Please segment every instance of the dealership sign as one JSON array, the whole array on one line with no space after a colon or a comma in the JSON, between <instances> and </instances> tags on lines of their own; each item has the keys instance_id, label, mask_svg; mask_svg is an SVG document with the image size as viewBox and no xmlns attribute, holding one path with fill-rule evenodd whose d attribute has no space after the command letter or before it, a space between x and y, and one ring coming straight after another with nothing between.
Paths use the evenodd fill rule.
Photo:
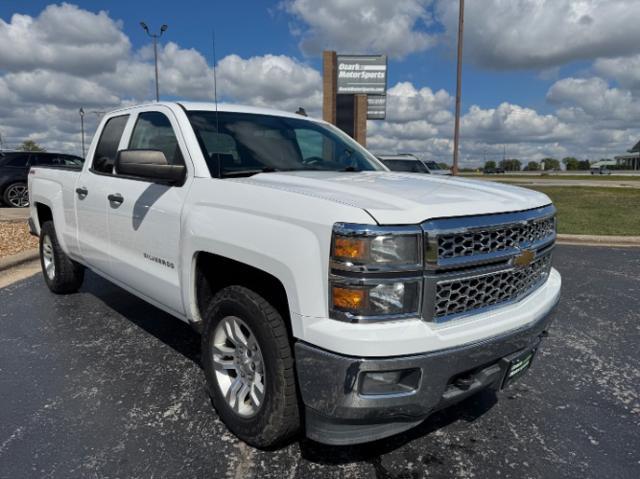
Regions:
<instances>
[{"instance_id":1,"label":"dealership sign","mask_svg":"<svg viewBox=\"0 0 640 479\"><path fill-rule=\"evenodd\" d=\"M386 95L367 95L367 119L378 119L383 120L386 116Z\"/></svg>"},{"instance_id":2,"label":"dealership sign","mask_svg":"<svg viewBox=\"0 0 640 479\"><path fill-rule=\"evenodd\" d=\"M368 98L368 119L384 119L386 106L387 72L387 55L337 55L337 94L366 94Z\"/></svg>"}]
</instances>

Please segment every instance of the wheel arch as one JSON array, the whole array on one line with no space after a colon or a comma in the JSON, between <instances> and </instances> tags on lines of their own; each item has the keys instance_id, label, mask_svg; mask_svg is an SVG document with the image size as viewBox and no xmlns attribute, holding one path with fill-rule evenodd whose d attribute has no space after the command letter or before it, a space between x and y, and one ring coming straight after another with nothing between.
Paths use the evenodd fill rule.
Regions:
<instances>
[{"instance_id":1,"label":"wheel arch","mask_svg":"<svg viewBox=\"0 0 640 479\"><path fill-rule=\"evenodd\" d=\"M277 277L270 273L245 263L216 254L204 251L199 251L194 254L192 264L192 283L191 287L192 295L193 320L199 330L202 326L203 314L207 305L217 292L228 286L235 285L243 286L257 293L270 303L282 316L285 320L289 337L293 337L290 316L289 296L283 283Z\"/></svg>"}]
</instances>

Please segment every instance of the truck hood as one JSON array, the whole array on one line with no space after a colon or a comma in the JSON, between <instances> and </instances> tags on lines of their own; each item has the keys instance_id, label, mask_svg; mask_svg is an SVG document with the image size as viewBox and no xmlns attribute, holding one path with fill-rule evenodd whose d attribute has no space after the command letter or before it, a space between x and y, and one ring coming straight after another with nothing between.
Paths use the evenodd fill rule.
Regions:
<instances>
[{"instance_id":1,"label":"truck hood","mask_svg":"<svg viewBox=\"0 0 640 479\"><path fill-rule=\"evenodd\" d=\"M341 172L301 171L295 172L263 173L247 178L227 180L253 184L311 196L349 205L366 210L380 224L416 224L431 218L449 217L508 212L530 209L550 204L550 199L544 194L528 189L486 181L471 180L458 177L392 172Z\"/></svg>"}]
</instances>

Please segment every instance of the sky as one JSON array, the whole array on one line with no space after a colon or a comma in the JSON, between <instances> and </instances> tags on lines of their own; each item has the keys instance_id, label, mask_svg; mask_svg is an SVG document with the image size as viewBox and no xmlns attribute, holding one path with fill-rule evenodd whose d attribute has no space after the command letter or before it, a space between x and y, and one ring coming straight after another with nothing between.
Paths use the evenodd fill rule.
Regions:
<instances>
[{"instance_id":1,"label":"sky","mask_svg":"<svg viewBox=\"0 0 640 479\"><path fill-rule=\"evenodd\" d=\"M4 0L0 2L0 133L5 149L30 138L49 150L80 153L80 106L86 111L87 137L91 136L103 111L154 100L153 45L138 23L144 20L154 32L166 23L168 27L159 44L160 85L161 99L213 100L213 64L212 34L215 30L217 87L220 100L294 111L301 105L313 116L321 116L321 53L325 48L351 54L375 53L389 55L387 120L368 122L368 148L376 153L412 152L429 159L451 163L452 148L458 1L452 0L230 0L80 1L66 3ZM594 160L619 154L632 147L640 138L640 0L466 0L461 133L461 165L471 167L506 156L527 162L547 157L575 156Z\"/></svg>"}]
</instances>

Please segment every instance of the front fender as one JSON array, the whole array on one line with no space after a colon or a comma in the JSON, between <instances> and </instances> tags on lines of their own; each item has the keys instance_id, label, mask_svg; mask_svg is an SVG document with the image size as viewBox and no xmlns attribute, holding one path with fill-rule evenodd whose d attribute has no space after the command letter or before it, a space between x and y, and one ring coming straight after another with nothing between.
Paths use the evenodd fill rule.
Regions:
<instances>
[{"instance_id":1,"label":"front fender","mask_svg":"<svg viewBox=\"0 0 640 479\"><path fill-rule=\"evenodd\" d=\"M227 204L200 203L190 206L185 210L182 228L184 235L181 262L184 266L182 270L184 285L189 285L184 291L183 299L191 319L198 319L195 290L194 258L201 252L211 253L240 262L261 270L277 278L284 286L292 319L303 316L326 317L328 313L328 262L333 222L342 221L371 223L371 218L362 210L345 205L329 204L323 200L290 193L277 192L270 189L253 187L250 195L242 195L238 201L232 201L226 196ZM295 336L300 338L301 326L293 319L292 328ZM278 208L271 205L271 195L278 204ZM216 186L224 182L217 181Z\"/></svg>"}]
</instances>

